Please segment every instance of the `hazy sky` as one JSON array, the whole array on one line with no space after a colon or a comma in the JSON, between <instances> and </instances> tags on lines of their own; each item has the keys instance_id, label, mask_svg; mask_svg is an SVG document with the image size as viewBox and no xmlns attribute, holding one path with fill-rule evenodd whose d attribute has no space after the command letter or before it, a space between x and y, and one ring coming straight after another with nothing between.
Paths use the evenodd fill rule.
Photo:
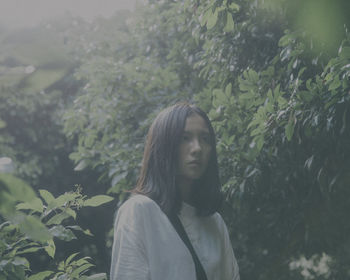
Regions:
<instances>
[{"instance_id":1,"label":"hazy sky","mask_svg":"<svg viewBox=\"0 0 350 280\"><path fill-rule=\"evenodd\" d=\"M56 17L63 14L67 11L74 15L80 16L90 20L97 16L103 16L107 17L112 15L116 10L125 9L132 9L136 0L0 0L0 23L10 27L19 27L32 26L37 24L44 19Z\"/></svg>"}]
</instances>

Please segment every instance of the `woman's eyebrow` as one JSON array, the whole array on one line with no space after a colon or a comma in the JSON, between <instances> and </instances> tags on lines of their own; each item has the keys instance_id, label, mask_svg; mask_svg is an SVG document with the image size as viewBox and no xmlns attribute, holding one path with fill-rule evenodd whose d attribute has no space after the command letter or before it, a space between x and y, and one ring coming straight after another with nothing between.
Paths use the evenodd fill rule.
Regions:
<instances>
[{"instance_id":1,"label":"woman's eyebrow","mask_svg":"<svg viewBox=\"0 0 350 280\"><path fill-rule=\"evenodd\" d=\"M198 133L199 132L201 134L203 134L210 135L210 134L209 130L205 129L199 129ZM198 131L188 130L184 130L183 133L186 134L192 134Z\"/></svg>"}]
</instances>

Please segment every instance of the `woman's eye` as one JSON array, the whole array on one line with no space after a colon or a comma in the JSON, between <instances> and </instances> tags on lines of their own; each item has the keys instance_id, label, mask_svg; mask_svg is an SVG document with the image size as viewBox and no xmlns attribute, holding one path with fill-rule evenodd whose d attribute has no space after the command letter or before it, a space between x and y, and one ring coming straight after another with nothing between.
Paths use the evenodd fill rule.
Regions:
<instances>
[{"instance_id":1,"label":"woman's eye","mask_svg":"<svg viewBox=\"0 0 350 280\"><path fill-rule=\"evenodd\" d=\"M205 135L201 137L202 141L203 141L207 143L211 142L210 141L210 137L207 135Z\"/></svg>"}]
</instances>

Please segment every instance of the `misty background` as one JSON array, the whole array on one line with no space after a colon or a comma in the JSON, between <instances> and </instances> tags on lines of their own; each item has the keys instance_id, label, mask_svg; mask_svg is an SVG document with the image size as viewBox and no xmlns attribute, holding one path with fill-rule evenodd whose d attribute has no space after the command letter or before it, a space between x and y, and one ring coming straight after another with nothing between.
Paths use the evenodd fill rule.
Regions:
<instances>
[{"instance_id":1,"label":"misty background","mask_svg":"<svg viewBox=\"0 0 350 280\"><path fill-rule=\"evenodd\" d=\"M86 20L90 21L99 16L105 17L109 17L119 10L132 10L135 6L136 0L62 0L58 1L54 0L32 0L28 1L24 0L0 0L0 24L8 28L15 28L32 27L45 20L59 17L68 13L74 16L82 17Z\"/></svg>"}]
</instances>

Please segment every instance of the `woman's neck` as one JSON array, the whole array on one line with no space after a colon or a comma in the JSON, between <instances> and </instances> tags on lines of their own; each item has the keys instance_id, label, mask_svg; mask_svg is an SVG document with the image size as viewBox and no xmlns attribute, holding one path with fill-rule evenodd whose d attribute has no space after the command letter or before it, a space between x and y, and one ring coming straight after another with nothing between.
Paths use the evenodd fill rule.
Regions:
<instances>
[{"instance_id":1,"label":"woman's neck","mask_svg":"<svg viewBox=\"0 0 350 280\"><path fill-rule=\"evenodd\" d=\"M179 187L181 194L182 200L187 203L190 204L191 204L191 196L192 192L193 182L192 180L181 180L179 183Z\"/></svg>"}]
</instances>

